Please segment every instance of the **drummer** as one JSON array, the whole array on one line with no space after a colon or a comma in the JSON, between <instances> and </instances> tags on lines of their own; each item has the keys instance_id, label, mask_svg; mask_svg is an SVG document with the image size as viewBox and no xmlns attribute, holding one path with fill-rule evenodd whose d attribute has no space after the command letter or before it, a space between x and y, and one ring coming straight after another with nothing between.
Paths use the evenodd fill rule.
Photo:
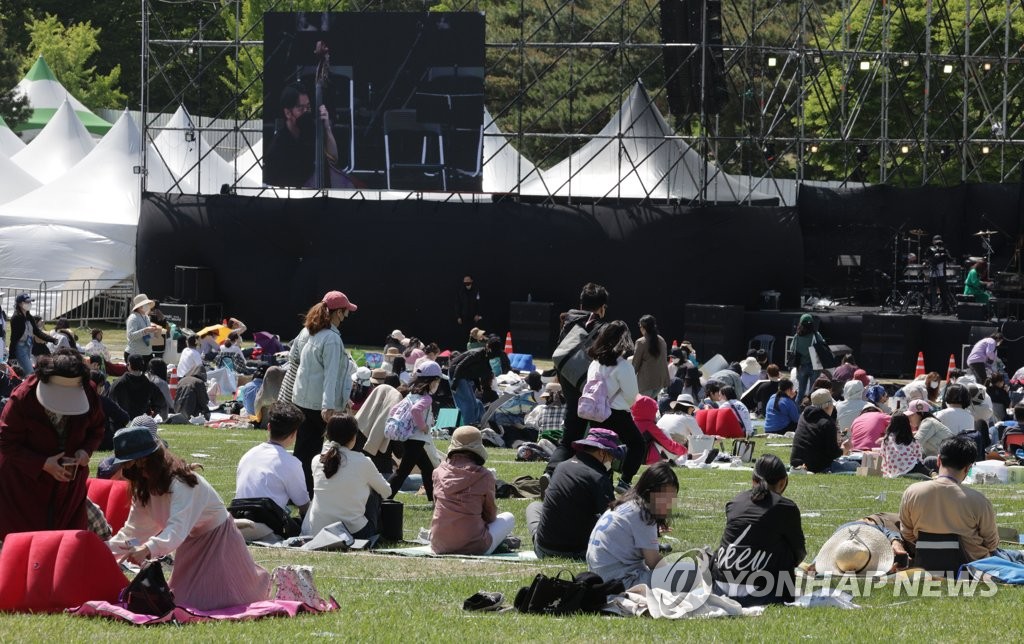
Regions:
<instances>
[{"instance_id":1,"label":"drummer","mask_svg":"<svg viewBox=\"0 0 1024 644\"><path fill-rule=\"evenodd\" d=\"M966 277L963 294L973 296L975 302L982 303L987 303L991 297L989 292L994 282L988 281L987 262L983 259L978 259L973 265Z\"/></svg>"},{"instance_id":2,"label":"drummer","mask_svg":"<svg viewBox=\"0 0 1024 644\"><path fill-rule=\"evenodd\" d=\"M951 309L951 304L948 300L945 287L946 273L946 264L952 259L945 247L941 235L935 235L932 239L932 243L926 255L929 265L929 285L928 290L930 306L933 312L937 310L936 294L941 298L942 308L947 311Z\"/></svg>"}]
</instances>

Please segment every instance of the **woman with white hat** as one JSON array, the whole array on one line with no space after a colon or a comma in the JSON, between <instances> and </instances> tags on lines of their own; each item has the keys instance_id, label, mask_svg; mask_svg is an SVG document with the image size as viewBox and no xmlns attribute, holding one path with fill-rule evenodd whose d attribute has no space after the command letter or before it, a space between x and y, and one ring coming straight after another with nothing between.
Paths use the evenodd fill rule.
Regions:
<instances>
[{"instance_id":1,"label":"woman with white hat","mask_svg":"<svg viewBox=\"0 0 1024 644\"><path fill-rule=\"evenodd\" d=\"M128 480L131 505L128 518L120 531L107 542L113 554L137 564L175 552L174 570L169 585L177 603L194 609L209 610L246 604L269 599L271 580L268 572L255 563L242 536L220 497L210 484L187 463L169 451L144 427L130 427L118 431L114 438L114 464L122 464L121 473Z\"/></svg>"},{"instance_id":2,"label":"woman with white hat","mask_svg":"<svg viewBox=\"0 0 1024 644\"><path fill-rule=\"evenodd\" d=\"M352 382L349 375L351 363L347 356L338 327L357 307L340 291L331 291L307 312L304 325L310 337L302 349L296 372L291 401L303 410L305 419L300 427L293 452L302 464L309 493L313 495L312 461L323 449L325 424L335 413L344 411L348 405Z\"/></svg>"},{"instance_id":3,"label":"woman with white hat","mask_svg":"<svg viewBox=\"0 0 1024 644\"><path fill-rule=\"evenodd\" d=\"M149 317L149 313L155 305L154 301L148 298L146 294L142 293L134 297L132 303L132 312L126 320L126 338L127 342L124 354L125 363L127 363L129 355L139 355L143 356L147 365L149 361L153 356L153 340L156 335L164 333L163 327L152 322Z\"/></svg>"},{"instance_id":4,"label":"woman with white hat","mask_svg":"<svg viewBox=\"0 0 1024 644\"><path fill-rule=\"evenodd\" d=\"M491 554L511 534L515 524L514 516L508 512L498 513L495 498L496 481L494 475L484 467L487 457L480 429L473 426L461 426L454 431L445 461L433 473L435 507L432 519L430 535L431 549L438 554Z\"/></svg>"},{"instance_id":5,"label":"woman with white hat","mask_svg":"<svg viewBox=\"0 0 1024 644\"><path fill-rule=\"evenodd\" d=\"M89 370L78 353L69 349L61 349L54 354L39 357L35 371L12 393L0 418L0 541L12 532L86 529L86 483L90 458L101 442L105 428L104 415L95 390L89 383Z\"/></svg>"}]
</instances>

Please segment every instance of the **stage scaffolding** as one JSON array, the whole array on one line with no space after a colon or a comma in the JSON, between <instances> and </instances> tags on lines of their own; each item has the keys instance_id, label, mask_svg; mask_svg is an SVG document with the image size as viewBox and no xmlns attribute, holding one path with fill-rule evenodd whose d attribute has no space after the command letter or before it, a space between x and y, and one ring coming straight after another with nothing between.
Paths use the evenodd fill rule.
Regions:
<instances>
[{"instance_id":1,"label":"stage scaffolding","mask_svg":"<svg viewBox=\"0 0 1024 644\"><path fill-rule=\"evenodd\" d=\"M548 168L582 146L609 121L637 81L643 82L651 100L674 128L677 137L711 163L692 168L700 187L685 205L710 203L706 189L715 171L746 178L754 191L759 183L828 181L839 187L868 183L900 186L953 185L965 182L1015 183L1022 178L1024 79L1024 5L1007 0L721 0L720 43L713 28L716 3L705 0L612 0L597 14L594 1L494 3L456 0L443 9L487 13L487 107L510 144L541 168ZM262 20L248 18L240 0L192 3L192 12L203 13L191 33L169 33L166 18L181 2L142 0L142 111L147 143L167 129L156 117L186 103L191 113L221 124L198 130L214 149L243 151L261 137L262 108L250 99L263 86L257 70L262 46ZM252 0L262 11L422 11L433 6L418 2ZM688 113L669 113L669 79L702 76ZM661 10L672 1L696 14L685 37L661 34ZM225 58L232 59L235 89L230 100L210 103L208 87L225 80L214 72ZM167 104L153 105L149 86L162 82L174 99ZM663 57L672 48L679 65L666 70ZM710 96L728 95L720 110ZM195 128L186 128L181 135L195 140ZM186 76L166 73L172 64ZM149 162L143 145L142 173Z\"/></svg>"}]
</instances>

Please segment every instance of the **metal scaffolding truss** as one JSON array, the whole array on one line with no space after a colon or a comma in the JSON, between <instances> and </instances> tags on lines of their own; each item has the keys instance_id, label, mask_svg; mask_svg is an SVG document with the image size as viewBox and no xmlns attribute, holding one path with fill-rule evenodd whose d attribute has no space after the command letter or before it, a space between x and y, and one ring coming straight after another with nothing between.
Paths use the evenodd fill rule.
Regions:
<instances>
[{"instance_id":1,"label":"metal scaffolding truss","mask_svg":"<svg viewBox=\"0 0 1024 644\"><path fill-rule=\"evenodd\" d=\"M605 127L641 81L652 104L675 130L661 138L694 151L707 163L675 160L697 185L692 193L666 196L662 190L640 195L623 195L606 184L597 195L569 191L570 200L644 199L698 204L722 199L708 189L717 178L731 176L748 191L729 200L750 201L753 195L794 193L792 186L811 181L840 186L875 183L905 186L1018 181L1022 174L1024 110L1024 3L1008 0L611 0L596 2L520 0L516 4L468 0L443 7L451 11L481 11L487 14L487 107L504 134L500 146L512 145L539 169L523 174L509 198L545 196L535 188L544 171L575 153ZM369 11L424 10L423 2L259 0L197 3L203 14L191 33L169 32L167 18L180 4L158 0L142 0L142 108L146 142L154 143L164 127L154 115L174 111L180 103L222 125L198 130L210 145L204 155L243 150L260 138L262 108L250 98L261 93L262 20L245 19L246 4L268 11ZM692 17L683 33L662 33L662 10L671 3ZM210 101L211 87L224 82L223 60L233 60L232 92L227 100ZM159 82L174 99L163 105L151 105L149 87ZM622 146L621 136L634 123L626 123L606 144ZM570 176L583 178L588 170L585 158ZM675 66L667 70L664 57L671 51ZM202 156L187 170L201 172ZM181 135L196 137L195 127L186 127Z\"/></svg>"}]
</instances>

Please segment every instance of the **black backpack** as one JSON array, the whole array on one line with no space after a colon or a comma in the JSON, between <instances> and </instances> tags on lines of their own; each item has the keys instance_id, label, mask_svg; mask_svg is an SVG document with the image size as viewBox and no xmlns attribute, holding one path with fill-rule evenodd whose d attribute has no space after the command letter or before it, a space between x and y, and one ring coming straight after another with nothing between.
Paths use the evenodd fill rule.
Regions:
<instances>
[{"instance_id":1,"label":"black backpack","mask_svg":"<svg viewBox=\"0 0 1024 644\"><path fill-rule=\"evenodd\" d=\"M563 570L555 577L548 577L541 573L537 574L530 586L521 588L515 597L514 606L519 612L554 615L565 615L575 613L599 613L606 603L607 596L624 592L624 587L621 581L604 582L601 577L591 572L584 572L571 579L563 579L562 575L568 571Z\"/></svg>"},{"instance_id":2,"label":"black backpack","mask_svg":"<svg viewBox=\"0 0 1024 644\"><path fill-rule=\"evenodd\" d=\"M289 514L271 499L266 497L257 498L235 498L227 509L232 518L249 520L267 525L274 533L284 537L297 536L299 529L297 522L293 521Z\"/></svg>"}]
</instances>

